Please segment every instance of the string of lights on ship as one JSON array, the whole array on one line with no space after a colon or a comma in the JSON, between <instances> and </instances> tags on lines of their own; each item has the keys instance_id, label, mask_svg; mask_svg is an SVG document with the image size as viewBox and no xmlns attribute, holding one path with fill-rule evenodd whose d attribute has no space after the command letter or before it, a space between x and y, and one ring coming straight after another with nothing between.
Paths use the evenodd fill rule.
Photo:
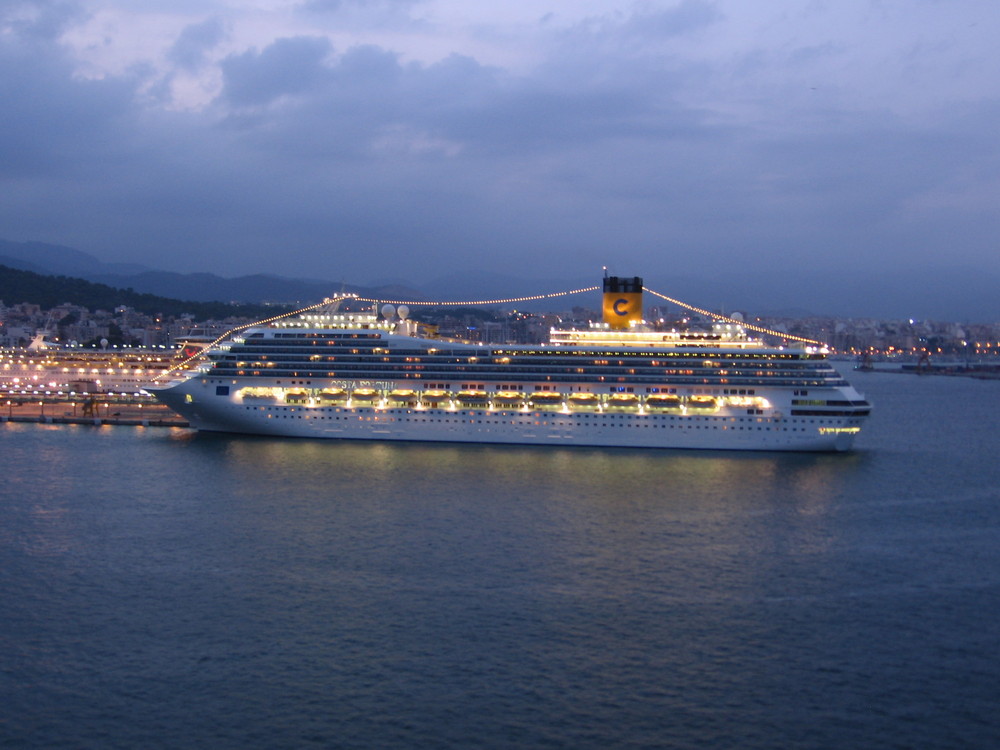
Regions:
<instances>
[{"instance_id":1,"label":"string of lights on ship","mask_svg":"<svg viewBox=\"0 0 1000 750\"><path fill-rule=\"evenodd\" d=\"M298 316L348 300L368 303L432 307L466 307L511 304L539 301L598 291L600 287L593 286L567 291L525 296L480 300L460 300L417 301L368 298L353 294L340 295L290 312L234 327L210 342L203 350L179 363L156 379L167 376L179 369L186 367L237 334L250 328L267 325ZM822 346L822 342L757 326L694 306L643 286L645 292L690 311L717 321L738 325L753 332L811 345Z\"/></svg>"}]
</instances>

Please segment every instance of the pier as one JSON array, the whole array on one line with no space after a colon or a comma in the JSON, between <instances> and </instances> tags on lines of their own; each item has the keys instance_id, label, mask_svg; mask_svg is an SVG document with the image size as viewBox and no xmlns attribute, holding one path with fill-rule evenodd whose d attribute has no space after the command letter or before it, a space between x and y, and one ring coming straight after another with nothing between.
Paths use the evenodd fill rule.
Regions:
<instances>
[{"instance_id":1,"label":"pier","mask_svg":"<svg viewBox=\"0 0 1000 750\"><path fill-rule=\"evenodd\" d=\"M189 423L170 409L146 396L96 394L92 397L75 399L52 396L28 398L21 396L10 396L0 400L0 422L37 423L64 425L108 425L166 427L188 427Z\"/></svg>"}]
</instances>

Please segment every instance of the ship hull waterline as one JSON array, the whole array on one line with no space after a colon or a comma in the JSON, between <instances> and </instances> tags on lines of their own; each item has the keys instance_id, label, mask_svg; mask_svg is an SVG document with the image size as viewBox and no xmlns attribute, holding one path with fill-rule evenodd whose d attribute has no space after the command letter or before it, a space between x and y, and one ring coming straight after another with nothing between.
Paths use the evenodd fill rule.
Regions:
<instances>
[{"instance_id":1,"label":"ship hull waterline","mask_svg":"<svg viewBox=\"0 0 1000 750\"><path fill-rule=\"evenodd\" d=\"M820 427L803 418L769 417L741 422L733 416L597 412L515 409L440 408L353 406L323 406L245 403L233 398L191 399L192 381L165 389L150 389L154 396L189 421L192 428L207 432L318 439L595 447L761 451L842 452L850 450L862 419L847 417L830 420Z\"/></svg>"}]
</instances>

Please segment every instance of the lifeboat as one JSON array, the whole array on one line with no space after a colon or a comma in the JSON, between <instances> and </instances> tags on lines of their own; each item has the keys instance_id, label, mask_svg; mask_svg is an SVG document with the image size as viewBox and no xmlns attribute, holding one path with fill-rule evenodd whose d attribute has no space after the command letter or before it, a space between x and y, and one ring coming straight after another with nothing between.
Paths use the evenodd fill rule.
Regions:
<instances>
[{"instance_id":1,"label":"lifeboat","mask_svg":"<svg viewBox=\"0 0 1000 750\"><path fill-rule=\"evenodd\" d=\"M646 397L646 404L647 408L656 409L678 409L682 406L682 401L680 397L674 394L653 394Z\"/></svg>"},{"instance_id":2,"label":"lifeboat","mask_svg":"<svg viewBox=\"0 0 1000 750\"><path fill-rule=\"evenodd\" d=\"M718 406L717 401L714 397L708 396L692 396L688 398L687 405L689 409L714 410Z\"/></svg>"},{"instance_id":3,"label":"lifeboat","mask_svg":"<svg viewBox=\"0 0 1000 750\"><path fill-rule=\"evenodd\" d=\"M599 403L599 397L593 393L571 393L567 399L571 407L575 408L596 407Z\"/></svg>"},{"instance_id":4,"label":"lifeboat","mask_svg":"<svg viewBox=\"0 0 1000 750\"><path fill-rule=\"evenodd\" d=\"M267 401L275 401L275 394L271 389L261 388L245 388L239 393L244 400Z\"/></svg>"},{"instance_id":5,"label":"lifeboat","mask_svg":"<svg viewBox=\"0 0 1000 750\"><path fill-rule=\"evenodd\" d=\"M485 405L489 399L489 395L486 391L478 390L464 390L458 392L456 397L459 402L463 404L474 405Z\"/></svg>"},{"instance_id":6,"label":"lifeboat","mask_svg":"<svg viewBox=\"0 0 1000 750\"><path fill-rule=\"evenodd\" d=\"M309 399L309 394L304 391L291 391L286 393L284 399L286 403L293 404L301 404L306 403Z\"/></svg>"},{"instance_id":7,"label":"lifeboat","mask_svg":"<svg viewBox=\"0 0 1000 750\"><path fill-rule=\"evenodd\" d=\"M539 391L529 395L529 401L532 406L548 406L561 404L563 399L563 394L553 391Z\"/></svg>"},{"instance_id":8,"label":"lifeboat","mask_svg":"<svg viewBox=\"0 0 1000 750\"><path fill-rule=\"evenodd\" d=\"M346 390L341 388L330 388L321 390L318 395L318 401L323 404L337 403L346 400L347 396Z\"/></svg>"},{"instance_id":9,"label":"lifeboat","mask_svg":"<svg viewBox=\"0 0 1000 750\"><path fill-rule=\"evenodd\" d=\"M449 400L450 396L449 392L442 390L429 390L421 393L421 399L424 404L427 405L436 407Z\"/></svg>"},{"instance_id":10,"label":"lifeboat","mask_svg":"<svg viewBox=\"0 0 1000 750\"><path fill-rule=\"evenodd\" d=\"M497 391L493 397L493 403L498 406L503 407L519 407L523 401L523 396L520 392L514 391Z\"/></svg>"},{"instance_id":11,"label":"lifeboat","mask_svg":"<svg viewBox=\"0 0 1000 750\"><path fill-rule=\"evenodd\" d=\"M607 405L611 407L626 408L637 407L639 403L639 398L637 395L629 393L613 393L608 398Z\"/></svg>"},{"instance_id":12,"label":"lifeboat","mask_svg":"<svg viewBox=\"0 0 1000 750\"><path fill-rule=\"evenodd\" d=\"M388 393L387 398L389 401L397 403L415 403L417 400L417 395L415 391L411 389L393 389Z\"/></svg>"},{"instance_id":13,"label":"lifeboat","mask_svg":"<svg viewBox=\"0 0 1000 750\"><path fill-rule=\"evenodd\" d=\"M362 403L371 403L379 398L379 393L376 389L370 388L357 388L351 393L352 400Z\"/></svg>"}]
</instances>

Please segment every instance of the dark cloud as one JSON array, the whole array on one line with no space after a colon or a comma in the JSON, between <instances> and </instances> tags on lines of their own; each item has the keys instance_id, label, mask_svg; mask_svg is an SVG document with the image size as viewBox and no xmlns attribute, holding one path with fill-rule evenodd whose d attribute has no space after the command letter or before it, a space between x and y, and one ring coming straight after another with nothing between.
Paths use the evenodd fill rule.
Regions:
<instances>
[{"instance_id":1,"label":"dark cloud","mask_svg":"<svg viewBox=\"0 0 1000 750\"><path fill-rule=\"evenodd\" d=\"M390 13L403 12L427 0L307 0L299 5L300 10L312 13L337 13L344 10L364 9Z\"/></svg>"},{"instance_id":2,"label":"dark cloud","mask_svg":"<svg viewBox=\"0 0 1000 750\"><path fill-rule=\"evenodd\" d=\"M330 42L324 37L298 37L278 40L261 51L252 50L226 58L220 65L224 78L223 98L237 106L264 105L282 96L297 94L307 91L321 82L328 72L323 60L333 51Z\"/></svg>"},{"instance_id":3,"label":"dark cloud","mask_svg":"<svg viewBox=\"0 0 1000 750\"><path fill-rule=\"evenodd\" d=\"M723 18L715 3L702 0L683 0L678 5L662 9L641 9L629 18L628 22L621 26L620 33L630 36L642 36L660 40L676 36L686 35L709 26Z\"/></svg>"},{"instance_id":4,"label":"dark cloud","mask_svg":"<svg viewBox=\"0 0 1000 750\"><path fill-rule=\"evenodd\" d=\"M169 59L182 68L195 70L202 65L206 58L206 54L218 45L225 37L225 25L220 18L210 18L202 22L186 26L168 53Z\"/></svg>"},{"instance_id":5,"label":"dark cloud","mask_svg":"<svg viewBox=\"0 0 1000 750\"><path fill-rule=\"evenodd\" d=\"M87 15L82 3L75 0L6 0L0 7L0 29L7 28L21 40L39 40L48 41L57 39L66 28L85 19Z\"/></svg>"},{"instance_id":6,"label":"dark cloud","mask_svg":"<svg viewBox=\"0 0 1000 750\"><path fill-rule=\"evenodd\" d=\"M313 157L326 153L369 153L389 138L399 144L403 134L441 143L444 151L483 156L526 156L544 151L553 155L605 140L689 137L698 129L698 116L649 96L640 81L594 85L589 82L546 83L510 77L498 69L484 66L469 57L454 55L432 65L402 64L395 53L371 46L352 48L335 60L326 57L327 47L307 38L282 40L258 53L246 54L222 63L227 79L222 99L241 105L268 103L281 95L299 95L261 118L237 120L260 130L272 143L292 151L304 150Z\"/></svg>"},{"instance_id":7,"label":"dark cloud","mask_svg":"<svg viewBox=\"0 0 1000 750\"><path fill-rule=\"evenodd\" d=\"M307 0L299 5L299 9L315 12L336 12L346 7L373 7L397 5L409 5L413 4L413 0Z\"/></svg>"},{"instance_id":8,"label":"dark cloud","mask_svg":"<svg viewBox=\"0 0 1000 750\"><path fill-rule=\"evenodd\" d=\"M82 80L74 77L72 65L59 47L29 33L0 44L0 100L5 115L0 118L0 174L7 179L48 174L79 173L82 169L99 168L103 159L120 137L119 123L130 116L137 81L131 77Z\"/></svg>"}]
</instances>

